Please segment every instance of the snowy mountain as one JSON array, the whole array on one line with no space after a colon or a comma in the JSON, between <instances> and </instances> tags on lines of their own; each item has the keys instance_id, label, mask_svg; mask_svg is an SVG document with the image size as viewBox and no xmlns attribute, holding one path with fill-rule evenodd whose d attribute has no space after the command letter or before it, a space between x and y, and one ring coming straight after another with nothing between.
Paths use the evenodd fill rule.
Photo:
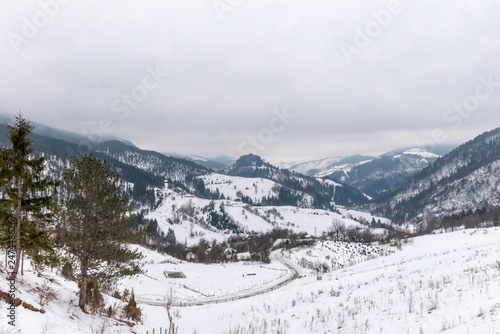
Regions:
<instances>
[{"instance_id":1,"label":"snowy mountain","mask_svg":"<svg viewBox=\"0 0 500 334\"><path fill-rule=\"evenodd\" d=\"M376 212L385 214L393 218L398 222L407 222L418 223L422 222L424 209L428 214L430 219L440 219L445 215L456 214L472 210L481 209L500 204L500 128L484 133L457 148L439 159L418 173L402 188L387 198L379 201L373 208Z\"/></svg>"},{"instance_id":2,"label":"snowy mountain","mask_svg":"<svg viewBox=\"0 0 500 334\"><path fill-rule=\"evenodd\" d=\"M438 159L437 155L421 149L412 149L394 152L378 157L354 156L342 159L326 159L307 164L296 164L294 168L312 172L322 170L319 174L336 169L328 178L314 177L294 171L279 168L252 154L241 157L232 164L216 173L192 161L138 148L123 141L105 141L86 146L81 146L81 138L77 135L41 126L41 130L32 134L36 150L47 156L49 171L57 178L72 158L89 152L106 161L121 178L124 192L131 199L134 210L154 210L163 204L165 188L179 194L186 194L205 201L218 200L238 201L255 207L264 206L290 206L319 209L335 210L336 206L357 206L365 204L373 198L376 202L366 207L379 215L390 217L400 223L421 221L424 208L432 218L499 204L499 194L498 129L484 134ZM0 125L0 144L6 144L6 127ZM224 212L215 207L215 214L225 221ZM231 159L224 157L227 164Z\"/></svg>"},{"instance_id":3,"label":"snowy mountain","mask_svg":"<svg viewBox=\"0 0 500 334\"><path fill-rule=\"evenodd\" d=\"M371 197L376 198L393 191L404 185L411 177L437 159L440 156L421 149L416 148L388 153L367 161L363 161L353 165L346 166L346 168L339 169L328 175L330 179L346 183L359 189Z\"/></svg>"},{"instance_id":4,"label":"snowy mountain","mask_svg":"<svg viewBox=\"0 0 500 334\"><path fill-rule=\"evenodd\" d=\"M286 168L291 170L311 176L322 177L327 176L335 172L340 171L348 171L358 164L362 164L371 161L376 157L369 156L357 155L346 157L340 157L326 158L318 160L297 163L293 163L289 164ZM280 164L284 166L288 164L282 163Z\"/></svg>"},{"instance_id":5,"label":"snowy mountain","mask_svg":"<svg viewBox=\"0 0 500 334\"><path fill-rule=\"evenodd\" d=\"M91 140L87 137L81 134L56 128L39 123L29 121L34 126L33 133L49 138L62 140L70 143L77 144L83 147L91 146L93 142L98 141L108 141L117 140L132 146L136 146L131 142L121 138L117 138L116 136L108 135L101 133ZM14 115L4 114L0 114L0 123L2 126L6 123L13 123L14 119Z\"/></svg>"},{"instance_id":6,"label":"snowy mountain","mask_svg":"<svg viewBox=\"0 0 500 334\"><path fill-rule=\"evenodd\" d=\"M439 155L417 148L389 152L378 157L358 155L346 157L336 157L298 163L280 163L280 166L287 166L288 169L311 176L324 177L346 184L358 189L372 198L377 198L393 191L404 185L409 178L437 159Z\"/></svg>"},{"instance_id":7,"label":"snowy mountain","mask_svg":"<svg viewBox=\"0 0 500 334\"><path fill-rule=\"evenodd\" d=\"M363 204L367 202L367 197L356 189L340 183L332 183L326 182L322 179L309 176L296 172L276 167L266 162L260 157L256 155L250 154L241 157L230 167L223 170L222 172L227 175L251 178L265 178L273 181L278 185L273 190L277 196L273 195L269 198L264 199L262 203L273 205L294 205L318 208L330 208L333 201L336 204L350 206Z\"/></svg>"}]
</instances>

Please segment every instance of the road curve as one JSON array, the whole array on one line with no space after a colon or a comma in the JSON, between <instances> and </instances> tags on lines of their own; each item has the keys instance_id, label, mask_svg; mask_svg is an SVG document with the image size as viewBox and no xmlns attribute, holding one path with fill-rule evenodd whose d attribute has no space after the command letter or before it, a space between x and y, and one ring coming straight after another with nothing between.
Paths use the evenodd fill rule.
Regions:
<instances>
[{"instance_id":1,"label":"road curve","mask_svg":"<svg viewBox=\"0 0 500 334\"><path fill-rule=\"evenodd\" d=\"M199 306L203 305L224 303L243 299L252 297L270 292L280 288L296 279L300 277L300 268L280 256L276 252L270 255L272 259L280 263L287 268L287 274L273 282L261 287L249 289L218 297L214 297L202 300L194 301L175 301L171 303L171 307L184 307ZM164 301L142 298L137 295L136 302L153 306L167 306L168 302Z\"/></svg>"}]
</instances>

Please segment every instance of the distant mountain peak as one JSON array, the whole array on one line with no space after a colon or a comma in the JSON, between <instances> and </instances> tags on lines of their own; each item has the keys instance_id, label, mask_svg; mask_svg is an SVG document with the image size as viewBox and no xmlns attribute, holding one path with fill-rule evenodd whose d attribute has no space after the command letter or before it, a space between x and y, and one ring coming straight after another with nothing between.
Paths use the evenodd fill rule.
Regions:
<instances>
[{"instance_id":1,"label":"distant mountain peak","mask_svg":"<svg viewBox=\"0 0 500 334\"><path fill-rule=\"evenodd\" d=\"M261 167L265 165L265 163L263 159L259 156L254 154L247 154L249 155L244 155L239 158L238 159L234 164L235 169L236 168L245 167Z\"/></svg>"}]
</instances>

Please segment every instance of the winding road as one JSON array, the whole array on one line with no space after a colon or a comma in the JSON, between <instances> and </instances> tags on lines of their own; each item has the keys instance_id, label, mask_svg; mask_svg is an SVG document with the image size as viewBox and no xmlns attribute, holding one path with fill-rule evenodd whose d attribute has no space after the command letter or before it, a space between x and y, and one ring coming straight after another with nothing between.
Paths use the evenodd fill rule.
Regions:
<instances>
[{"instance_id":1,"label":"winding road","mask_svg":"<svg viewBox=\"0 0 500 334\"><path fill-rule=\"evenodd\" d=\"M212 304L224 303L238 300L252 297L270 292L280 288L296 279L300 278L301 272L301 268L285 259L276 253L271 254L271 259L277 261L287 268L287 274L272 282L259 287L251 288L253 289L244 290L218 297L212 297L195 301L174 301L171 303L171 307L185 307L198 306ZM166 306L169 302L143 298L137 295L136 300L139 303L155 306Z\"/></svg>"}]
</instances>

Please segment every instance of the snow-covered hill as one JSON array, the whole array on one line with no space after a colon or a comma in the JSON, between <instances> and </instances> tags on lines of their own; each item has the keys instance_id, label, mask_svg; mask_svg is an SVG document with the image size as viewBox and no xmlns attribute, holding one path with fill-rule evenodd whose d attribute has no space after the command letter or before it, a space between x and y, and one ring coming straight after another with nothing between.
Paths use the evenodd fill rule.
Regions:
<instances>
[{"instance_id":1,"label":"snow-covered hill","mask_svg":"<svg viewBox=\"0 0 500 334\"><path fill-rule=\"evenodd\" d=\"M274 181L264 178L247 178L214 173L203 176L202 178L207 188L214 192L218 192L224 195L225 198L234 200L239 199L240 201L243 196L251 199L253 203L260 204L263 197L277 197L276 188L280 186Z\"/></svg>"},{"instance_id":2,"label":"snow-covered hill","mask_svg":"<svg viewBox=\"0 0 500 334\"><path fill-rule=\"evenodd\" d=\"M339 182L350 185L360 190L371 197L376 198L395 190L404 185L409 178L436 160L440 156L419 148L411 148L387 153L377 157L357 155L342 158L338 157L298 163L287 164L281 163L291 170L312 176L321 177L326 177Z\"/></svg>"},{"instance_id":3,"label":"snow-covered hill","mask_svg":"<svg viewBox=\"0 0 500 334\"><path fill-rule=\"evenodd\" d=\"M439 219L446 215L456 214L470 210L481 209L500 204L500 128L487 132L460 146L424 169L413 177L401 190L372 208L381 214L389 215L398 222L407 221L417 223L423 221L423 212L427 211L429 218Z\"/></svg>"},{"instance_id":4,"label":"snow-covered hill","mask_svg":"<svg viewBox=\"0 0 500 334\"><path fill-rule=\"evenodd\" d=\"M285 334L308 333L496 333L499 327L500 281L500 230L496 228L476 230L464 230L446 234L436 234L412 239L399 250L395 248L330 242L282 254L297 266L303 265L300 278L271 292L257 294L262 287L280 279L289 269L274 259L269 265L249 262L231 263L223 265L202 265L185 262L141 248L146 256L143 266L144 274L121 280L116 288L120 294L126 289L135 291L143 316L142 323L133 324L122 318L120 311L124 304L121 300L105 295L104 302L116 311L112 316L83 314L76 305L76 283L66 281L55 272L43 271L41 276L28 270L16 286L16 295L27 305L16 308L16 328L8 324L7 304L1 301L0 333L152 333L168 326L165 307L147 305L155 302L208 300L222 296L236 296L242 291L256 291L256 296L232 301L185 307L173 306L170 311L180 333L229 333L281 333ZM40 301L40 291L54 291L55 299ZM315 265L330 264L330 271L325 270L320 281ZM182 272L187 278L167 278L164 272ZM9 283L2 274L0 281L0 290L9 291Z\"/></svg>"},{"instance_id":5,"label":"snow-covered hill","mask_svg":"<svg viewBox=\"0 0 500 334\"><path fill-rule=\"evenodd\" d=\"M282 333L286 334L309 333L449 333L496 333L500 327L499 313L500 289L497 283L500 278L500 271L497 260L500 255L500 231L496 229L474 231L462 231L416 238L409 244L404 244L401 250L387 250L387 254L377 255L368 260L356 252L345 253L346 266L323 275L321 281L317 280L316 270L307 270L304 277L274 292L234 302L179 309L175 321L181 331L188 333ZM310 250L312 260L331 262L338 253L319 245ZM157 307L143 307L153 315L143 329L157 327L163 318ZM293 252L290 257L301 263L302 256Z\"/></svg>"},{"instance_id":6,"label":"snow-covered hill","mask_svg":"<svg viewBox=\"0 0 500 334\"><path fill-rule=\"evenodd\" d=\"M317 160L301 162L284 163L284 162L275 164L280 167L289 169L306 175L320 177L326 176L338 171L345 171L347 172L355 166L361 164L371 161L376 157L370 156L355 155L347 157L339 157L325 158Z\"/></svg>"},{"instance_id":7,"label":"snow-covered hill","mask_svg":"<svg viewBox=\"0 0 500 334\"><path fill-rule=\"evenodd\" d=\"M352 187L344 187L340 191L336 191L335 186L313 177L286 169L279 168L265 161L261 157L251 154L240 157L231 167L222 170L223 173L229 175L256 179L263 178L274 181L278 186L275 190L277 197L273 196L270 198L264 199L260 202L272 205L285 205L304 206L318 208L332 208L332 201L339 205L359 205L367 202L367 198L358 190Z\"/></svg>"},{"instance_id":8,"label":"snow-covered hill","mask_svg":"<svg viewBox=\"0 0 500 334\"><path fill-rule=\"evenodd\" d=\"M421 149L415 148L402 151L392 152L375 158L368 161L364 161L333 172L328 177L351 185L358 188L368 195L374 198L380 197L397 189L404 185L408 180L411 177L437 159L439 156Z\"/></svg>"},{"instance_id":9,"label":"snow-covered hill","mask_svg":"<svg viewBox=\"0 0 500 334\"><path fill-rule=\"evenodd\" d=\"M157 221L161 232L167 234L169 229L173 230L177 241L189 245L197 244L202 238L208 241L215 240L222 242L235 232L233 228L231 232L226 229L219 229L211 223L211 213L215 212L224 217L235 226L239 232L267 232L275 228L288 229L298 233L306 233L312 236L319 236L328 232L334 220L341 221L347 226L355 227L364 224L369 224L372 219L389 225L391 220L378 216L373 216L368 213L337 207L337 212L321 209L303 208L291 206L253 206L245 204L238 200L236 192L240 191L252 196L255 188L252 183L256 183L258 189L270 188L274 185L269 180L234 177L217 174L202 176L207 180L210 187L216 188L228 198L234 194L234 198L222 200L211 200L199 198L187 193L167 187L157 192L157 196L161 199L161 204L153 210L149 210L145 217Z\"/></svg>"}]
</instances>

